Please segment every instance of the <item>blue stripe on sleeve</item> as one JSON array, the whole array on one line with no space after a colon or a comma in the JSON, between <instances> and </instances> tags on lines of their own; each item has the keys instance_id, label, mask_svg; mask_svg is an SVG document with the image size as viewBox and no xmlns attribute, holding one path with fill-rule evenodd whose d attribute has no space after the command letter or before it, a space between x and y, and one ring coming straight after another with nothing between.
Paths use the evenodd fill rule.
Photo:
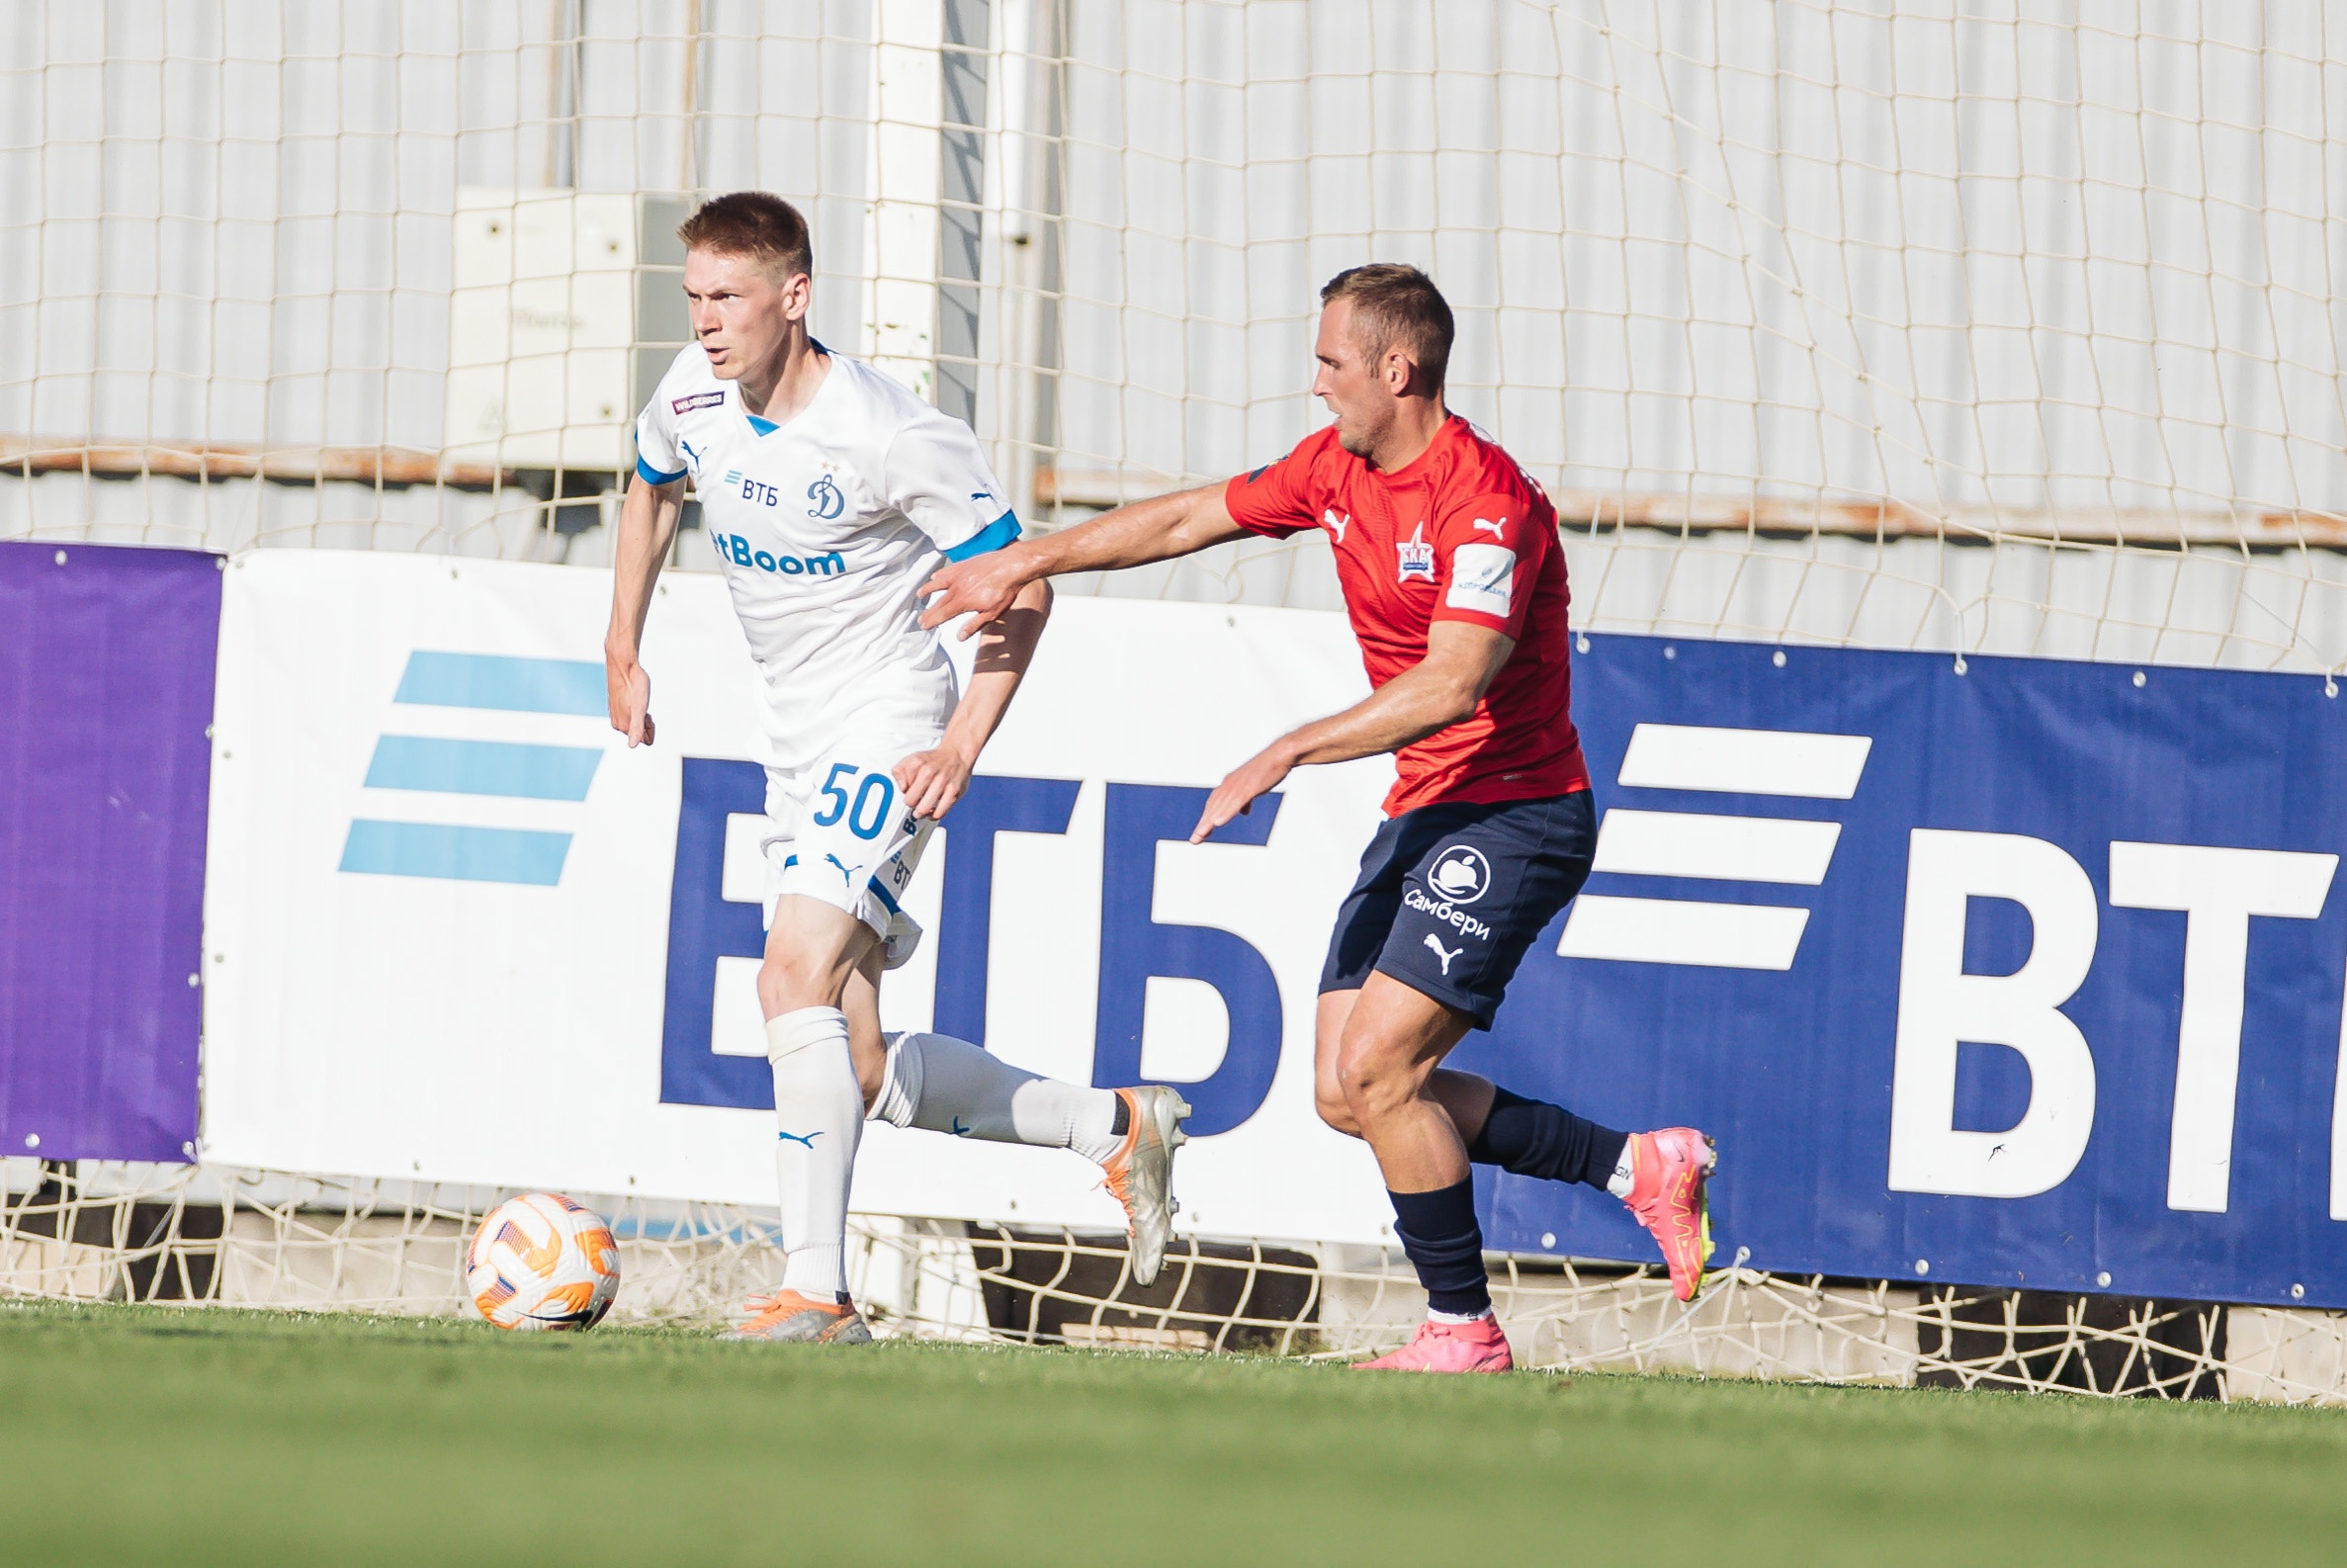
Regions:
<instances>
[{"instance_id":1,"label":"blue stripe on sleeve","mask_svg":"<svg viewBox=\"0 0 2347 1568\"><path fill-rule=\"evenodd\" d=\"M1008 510L973 537L956 546L946 549L942 553L949 562L959 563L1003 548L1021 537L1020 525L1012 512Z\"/></svg>"},{"instance_id":2,"label":"blue stripe on sleeve","mask_svg":"<svg viewBox=\"0 0 2347 1568\"><path fill-rule=\"evenodd\" d=\"M674 482L685 478L688 471L680 470L673 474L662 474L652 469L640 454L636 468L639 477L649 483L656 485L662 485Z\"/></svg>"}]
</instances>

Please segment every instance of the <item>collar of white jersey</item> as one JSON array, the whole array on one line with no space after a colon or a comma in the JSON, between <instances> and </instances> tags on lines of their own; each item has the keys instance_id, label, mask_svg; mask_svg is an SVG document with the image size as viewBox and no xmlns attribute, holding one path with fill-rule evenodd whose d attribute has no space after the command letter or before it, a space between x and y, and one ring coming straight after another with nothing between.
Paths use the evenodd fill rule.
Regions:
<instances>
[{"instance_id":1,"label":"collar of white jersey","mask_svg":"<svg viewBox=\"0 0 2347 1568\"><path fill-rule=\"evenodd\" d=\"M788 424L802 421L815 411L825 396L840 367L840 357L817 340L810 337L811 348L830 362L822 381L806 404L788 421L776 422L748 412L745 401L737 390L737 405L749 426L754 438L761 440L773 434Z\"/></svg>"}]
</instances>

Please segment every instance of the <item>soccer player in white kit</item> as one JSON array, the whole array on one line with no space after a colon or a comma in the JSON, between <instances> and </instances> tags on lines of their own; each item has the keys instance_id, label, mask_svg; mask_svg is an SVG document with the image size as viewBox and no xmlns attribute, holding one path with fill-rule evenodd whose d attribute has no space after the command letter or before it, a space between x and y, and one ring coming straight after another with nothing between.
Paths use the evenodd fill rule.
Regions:
<instances>
[{"instance_id":1,"label":"soccer player in white kit","mask_svg":"<svg viewBox=\"0 0 2347 1568\"><path fill-rule=\"evenodd\" d=\"M871 1335L848 1295L842 1248L853 1159L865 1117L957 1135L1074 1150L1097 1162L1127 1213L1135 1283L1155 1281L1171 1228L1170 1163L1189 1108L1171 1088L1092 1089L1036 1077L962 1041L932 1034L882 1035L877 1007L881 974L909 958L921 933L900 905L932 829L960 796L1023 675L1051 606L1048 586L1038 582L981 631L975 675L964 692L936 634L920 628L920 585L936 568L1012 543L1020 532L970 429L867 365L826 349L809 334L812 259L805 219L783 199L750 191L713 199L679 228L694 343L678 355L637 422L638 473L622 507L606 658L612 723L634 745L653 742L650 678L638 657L647 609L691 479L765 691L769 761L763 847L774 911L758 981L774 1086L785 1278L775 1295L755 1299L732 1338L861 1343Z\"/></svg>"}]
</instances>

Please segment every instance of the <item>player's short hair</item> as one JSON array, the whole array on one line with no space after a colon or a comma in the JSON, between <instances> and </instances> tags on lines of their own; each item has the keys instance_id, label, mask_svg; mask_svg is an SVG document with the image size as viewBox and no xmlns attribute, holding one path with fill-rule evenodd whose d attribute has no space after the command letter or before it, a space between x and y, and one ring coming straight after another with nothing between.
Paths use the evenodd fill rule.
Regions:
<instances>
[{"instance_id":1,"label":"player's short hair","mask_svg":"<svg viewBox=\"0 0 2347 1568\"><path fill-rule=\"evenodd\" d=\"M813 276L810 230L804 217L790 202L763 191L743 191L717 197L703 204L676 231L687 250L696 249L756 260L778 286L796 275Z\"/></svg>"},{"instance_id":2,"label":"player's short hair","mask_svg":"<svg viewBox=\"0 0 2347 1568\"><path fill-rule=\"evenodd\" d=\"M1413 265L1375 262L1339 272L1320 292L1324 306L1341 299L1352 302L1355 327L1362 348L1374 359L1399 344L1437 392L1442 388L1455 329L1451 309L1429 276Z\"/></svg>"}]
</instances>

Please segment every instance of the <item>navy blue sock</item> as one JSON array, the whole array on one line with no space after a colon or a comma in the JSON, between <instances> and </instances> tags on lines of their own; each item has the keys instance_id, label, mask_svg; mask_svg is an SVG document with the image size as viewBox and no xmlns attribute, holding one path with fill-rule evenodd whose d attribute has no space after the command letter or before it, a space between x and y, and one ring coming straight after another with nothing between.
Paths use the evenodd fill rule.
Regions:
<instances>
[{"instance_id":1,"label":"navy blue sock","mask_svg":"<svg viewBox=\"0 0 2347 1568\"><path fill-rule=\"evenodd\" d=\"M1626 1143L1626 1135L1578 1116L1559 1106L1526 1098L1495 1086L1492 1108L1468 1152L1472 1163L1497 1166L1513 1174L1545 1179L1582 1182L1605 1190Z\"/></svg>"},{"instance_id":2,"label":"navy blue sock","mask_svg":"<svg viewBox=\"0 0 2347 1568\"><path fill-rule=\"evenodd\" d=\"M1421 1280L1433 1310L1457 1315L1478 1315L1491 1306L1482 1255L1482 1239L1474 1208L1471 1178L1434 1191L1407 1193L1388 1191L1397 1216L1396 1232Z\"/></svg>"}]
</instances>

